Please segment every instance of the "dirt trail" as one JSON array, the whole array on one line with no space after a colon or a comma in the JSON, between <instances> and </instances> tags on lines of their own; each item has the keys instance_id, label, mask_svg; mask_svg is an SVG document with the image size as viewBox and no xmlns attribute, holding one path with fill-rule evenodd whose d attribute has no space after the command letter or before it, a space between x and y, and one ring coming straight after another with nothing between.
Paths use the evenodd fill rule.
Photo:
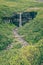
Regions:
<instances>
[{"instance_id":1,"label":"dirt trail","mask_svg":"<svg viewBox=\"0 0 43 65\"><path fill-rule=\"evenodd\" d=\"M35 0L38 2L43 2L43 0Z\"/></svg>"},{"instance_id":2,"label":"dirt trail","mask_svg":"<svg viewBox=\"0 0 43 65\"><path fill-rule=\"evenodd\" d=\"M17 40L22 44L22 47L27 46L29 44L23 39L24 38L17 33L17 29L15 29L14 32L14 37L18 39Z\"/></svg>"},{"instance_id":3,"label":"dirt trail","mask_svg":"<svg viewBox=\"0 0 43 65\"><path fill-rule=\"evenodd\" d=\"M14 35L14 39L15 37L19 43L20 42L22 46L22 48L28 45L28 44L17 32L18 29L17 28L13 30ZM14 42L9 45L8 46L6 49L7 50L11 49L12 47L13 49Z\"/></svg>"},{"instance_id":4,"label":"dirt trail","mask_svg":"<svg viewBox=\"0 0 43 65\"><path fill-rule=\"evenodd\" d=\"M43 63L40 64L43 65Z\"/></svg>"}]
</instances>

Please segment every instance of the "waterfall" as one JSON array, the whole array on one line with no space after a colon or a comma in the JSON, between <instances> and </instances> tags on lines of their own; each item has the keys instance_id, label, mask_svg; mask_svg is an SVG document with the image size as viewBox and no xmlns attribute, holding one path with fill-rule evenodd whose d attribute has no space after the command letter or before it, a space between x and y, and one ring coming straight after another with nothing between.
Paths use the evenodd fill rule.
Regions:
<instances>
[{"instance_id":1,"label":"waterfall","mask_svg":"<svg viewBox=\"0 0 43 65\"><path fill-rule=\"evenodd\" d=\"M22 25L22 19L21 14L23 13L20 13L19 25L20 28Z\"/></svg>"}]
</instances>

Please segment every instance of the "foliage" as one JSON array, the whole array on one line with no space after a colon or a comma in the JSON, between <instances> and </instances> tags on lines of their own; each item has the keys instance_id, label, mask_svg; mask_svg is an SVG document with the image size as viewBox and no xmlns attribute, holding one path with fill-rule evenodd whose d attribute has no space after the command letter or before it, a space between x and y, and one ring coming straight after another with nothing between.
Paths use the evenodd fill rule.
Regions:
<instances>
[{"instance_id":1,"label":"foliage","mask_svg":"<svg viewBox=\"0 0 43 65\"><path fill-rule=\"evenodd\" d=\"M12 30L14 26L15 28L15 26L11 24L7 24L1 23L0 26L0 50L4 49L9 45L7 44L11 44L13 41L13 35Z\"/></svg>"},{"instance_id":2,"label":"foliage","mask_svg":"<svg viewBox=\"0 0 43 65\"><path fill-rule=\"evenodd\" d=\"M22 0L0 0L0 65L41 65L41 64L43 61L43 2L36 2L36 0L24 0L26 1ZM25 24L23 27L19 28L18 33L24 36L24 39L28 42L29 42L30 45L26 46L27 47L22 48L22 47L21 43L17 41L17 38L16 41L13 35L12 31L15 27L15 25L8 23L3 23L2 18L4 16L11 16L13 12L14 15L14 12L22 12L25 11L36 11L37 13L37 14L36 18L30 21L28 22L30 23ZM7 48L8 45L12 43L13 42L14 44L13 43L13 48L9 48L8 50L4 49ZM35 45L32 45L30 44L34 44ZM13 41L14 40L14 42Z\"/></svg>"},{"instance_id":3,"label":"foliage","mask_svg":"<svg viewBox=\"0 0 43 65\"><path fill-rule=\"evenodd\" d=\"M16 49L14 48L3 52L2 50L0 53L0 64L3 65L39 65L40 63L40 51L38 47L32 46L28 46L20 49Z\"/></svg>"},{"instance_id":4,"label":"foliage","mask_svg":"<svg viewBox=\"0 0 43 65\"><path fill-rule=\"evenodd\" d=\"M20 35L24 35L24 39L29 43L33 43L34 44L38 42L39 40L43 38L43 11L42 13L43 9L42 11L39 11L35 19L30 21L28 22L30 23L28 23L22 27L20 28L19 28L18 32Z\"/></svg>"}]
</instances>

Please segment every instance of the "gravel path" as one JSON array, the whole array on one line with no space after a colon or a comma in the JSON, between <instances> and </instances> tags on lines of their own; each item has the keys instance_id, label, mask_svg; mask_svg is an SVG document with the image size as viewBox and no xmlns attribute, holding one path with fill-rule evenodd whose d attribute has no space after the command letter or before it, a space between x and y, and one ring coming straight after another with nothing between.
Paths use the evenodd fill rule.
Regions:
<instances>
[{"instance_id":1,"label":"gravel path","mask_svg":"<svg viewBox=\"0 0 43 65\"><path fill-rule=\"evenodd\" d=\"M40 64L43 65L43 63Z\"/></svg>"},{"instance_id":2,"label":"gravel path","mask_svg":"<svg viewBox=\"0 0 43 65\"><path fill-rule=\"evenodd\" d=\"M42 2L43 2L43 0L37 0L35 1Z\"/></svg>"},{"instance_id":3,"label":"gravel path","mask_svg":"<svg viewBox=\"0 0 43 65\"><path fill-rule=\"evenodd\" d=\"M28 45L30 45L17 33L17 29L14 29L13 31L14 35L14 38L18 40L17 41L21 43L22 47L22 48ZM9 46L5 49L8 50L12 48L13 48L14 43L12 43L9 45L7 45Z\"/></svg>"},{"instance_id":4,"label":"gravel path","mask_svg":"<svg viewBox=\"0 0 43 65\"><path fill-rule=\"evenodd\" d=\"M17 29L15 29L14 32L14 37L18 39L17 40L22 44L22 47L27 46L29 44L23 39L24 38L17 33Z\"/></svg>"}]
</instances>

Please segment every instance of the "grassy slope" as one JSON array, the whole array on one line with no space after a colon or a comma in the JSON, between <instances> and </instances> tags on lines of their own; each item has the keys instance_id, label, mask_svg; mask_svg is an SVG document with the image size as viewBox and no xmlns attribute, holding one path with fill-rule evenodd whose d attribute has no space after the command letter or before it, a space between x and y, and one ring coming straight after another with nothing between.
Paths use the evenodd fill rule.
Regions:
<instances>
[{"instance_id":1,"label":"grassy slope","mask_svg":"<svg viewBox=\"0 0 43 65\"><path fill-rule=\"evenodd\" d=\"M6 24L2 23L1 25L0 23L0 50L5 49L7 46L13 42L13 37L14 39L12 31L13 30L15 26L12 24Z\"/></svg>"},{"instance_id":2,"label":"grassy slope","mask_svg":"<svg viewBox=\"0 0 43 65\"><path fill-rule=\"evenodd\" d=\"M6 5L5 4L6 2L2 0L0 1L0 50L4 49L10 44L13 42L13 37L14 39L12 31L15 27L15 25L7 23L2 23L5 22L1 20L2 17L5 16L10 16L11 12L10 8Z\"/></svg>"},{"instance_id":3,"label":"grassy slope","mask_svg":"<svg viewBox=\"0 0 43 65\"><path fill-rule=\"evenodd\" d=\"M43 49L43 40L39 41L38 45L33 46L29 46L22 48L18 48L18 49L14 47L13 49L5 50L1 51L0 54L0 65L40 65L41 61L40 60L42 59L43 55L42 56L43 51L42 53ZM41 41L41 46L40 44Z\"/></svg>"},{"instance_id":4,"label":"grassy slope","mask_svg":"<svg viewBox=\"0 0 43 65\"><path fill-rule=\"evenodd\" d=\"M36 43L40 40L43 39L43 9L39 11L35 19L30 21L30 22L23 26L24 27L19 28L19 33L24 36L24 39L31 44L31 43L35 44Z\"/></svg>"},{"instance_id":5,"label":"grassy slope","mask_svg":"<svg viewBox=\"0 0 43 65\"><path fill-rule=\"evenodd\" d=\"M43 3L35 2L35 0L34 1L32 0L24 0L26 1L22 0L17 0L19 1L15 0L11 1L13 0L2 0L1 2L0 0L1 4L0 5L4 5L8 6L11 10L12 12L17 11L15 12L19 11L17 12L21 11L21 12L26 10L31 7L43 7Z\"/></svg>"},{"instance_id":6,"label":"grassy slope","mask_svg":"<svg viewBox=\"0 0 43 65\"><path fill-rule=\"evenodd\" d=\"M17 48L13 47L13 49L6 50L2 50L0 53L0 65L39 65L41 62L42 57L43 59L43 53L42 55L43 51L42 53L43 49L43 40L39 41L38 45L32 46L28 46L23 48L19 48L15 47ZM41 41L41 45L40 43Z\"/></svg>"},{"instance_id":7,"label":"grassy slope","mask_svg":"<svg viewBox=\"0 0 43 65\"><path fill-rule=\"evenodd\" d=\"M2 51L0 51L0 65L39 65L43 56L43 53L42 54L43 46L42 45L43 45L43 39L42 39L42 42L40 41L37 44L40 44L36 46L37 45L33 46L31 45L22 49L20 49L20 47L18 45L19 43L17 42L17 40L16 41L14 40L14 42L15 43L13 49L9 49L9 50L2 50ZM31 33L33 34L33 33L36 33L36 31L39 32L36 35L39 35L40 38L40 35L41 35L41 38L43 38L42 36L43 34L42 31L43 31L43 28L42 28L43 27L42 24L43 24L43 19L42 16L43 16L43 13L42 12L43 12L42 6L43 7L43 3L37 3L31 0L31 2L29 0L26 0L24 1L24 0L13 0L12 2L11 0L0 0L0 5L1 7L0 7L0 20L2 16L8 16L9 15L10 16L14 11L24 11L24 10L28 10L29 11L29 10L34 10L34 9L29 9L30 7L39 7L40 9L42 9L41 12L39 12L39 14L37 15L36 19L30 23L31 23L27 24L22 28L19 29L19 33L23 34L23 35L26 34L26 37L28 37L28 35L30 34L31 35ZM1 36L1 39L2 40L1 43L3 43L3 39L5 39L6 37L9 38L7 39L8 40L8 39L11 40L13 38L13 35L12 34L13 25L10 25L10 24L2 24L2 23L0 24L0 31L1 31L0 35L3 35ZM35 41L31 41L31 36L30 36L30 40L29 40L32 43L34 42L35 43ZM28 40L28 38L25 38L26 40ZM40 11L40 10L37 10L37 11ZM37 21L37 22L34 22L34 21ZM37 25L34 25L34 23ZM30 27L30 25L33 25ZM40 31L39 31L39 28L40 28ZM8 30L6 31L6 29ZM31 31L31 29L33 30ZM40 43L42 43L41 45ZM3 45L2 48L3 48ZM23 2L21 3L21 2ZM40 15L38 16L38 15ZM40 23L38 24L38 23ZM36 27L34 28L34 27ZM22 29L20 30L20 29ZM25 31L23 32L23 31ZM29 32L29 34L28 33ZM30 32L32 32L30 33ZM35 34L34 35L35 36ZM16 44L16 43L18 43ZM38 20L38 21L37 20ZM41 22L40 21L41 21ZM33 22L33 23L32 22ZM37 27L38 26L38 27ZM27 27L27 28L26 27ZM38 29L37 28L38 28ZM29 30L29 31L28 30ZM27 32L28 31L28 32ZM30 32L29 31L30 31ZM40 33L41 33L41 34ZM41 35L42 34L42 35ZM33 38L34 39L34 38ZM2 45L2 44L1 45Z\"/></svg>"}]
</instances>

